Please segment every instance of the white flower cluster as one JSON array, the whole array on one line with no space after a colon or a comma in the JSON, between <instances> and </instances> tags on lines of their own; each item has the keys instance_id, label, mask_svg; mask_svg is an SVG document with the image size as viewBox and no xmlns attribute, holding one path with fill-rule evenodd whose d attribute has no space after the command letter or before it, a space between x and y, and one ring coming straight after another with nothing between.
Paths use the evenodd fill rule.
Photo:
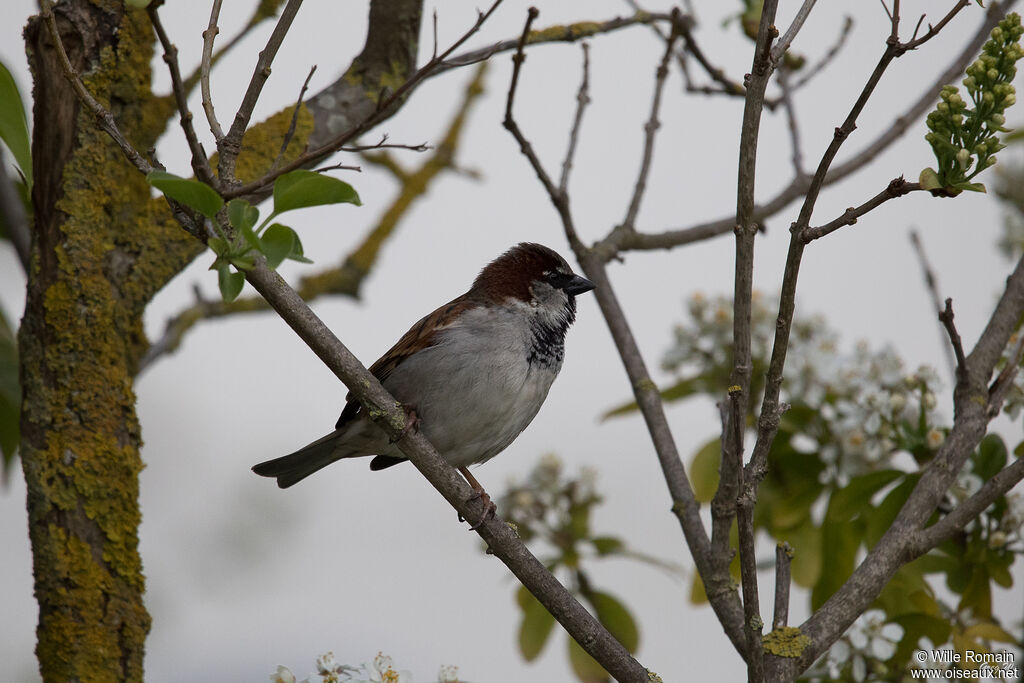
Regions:
<instances>
[{"instance_id":1,"label":"white flower cluster","mask_svg":"<svg viewBox=\"0 0 1024 683\"><path fill-rule=\"evenodd\" d=\"M937 374L927 366L907 374L900 358L889 347L875 352L861 342L850 355L838 352L838 336L820 315L794 321L788 348L782 398L790 404L807 406L816 413L816 423L808 424L799 447L806 452L817 452L827 465L822 478L844 484L851 477L884 466L897 450L936 450L946 438L940 415L936 411L936 393L941 386ZM698 292L688 304L691 321L675 328L675 345L665 354L664 367L683 378L702 377L709 392L725 386L730 371L732 340L732 300L728 297L708 298ZM777 303L756 293L752 302L751 345L755 382L761 382L767 366L774 337Z\"/></svg>"},{"instance_id":2,"label":"white flower cluster","mask_svg":"<svg viewBox=\"0 0 1024 683\"><path fill-rule=\"evenodd\" d=\"M880 610L869 610L859 617L843 636L835 642L825 656L808 674L808 679L813 681L840 680L845 667L850 666L849 674L851 679L858 682L869 680L880 680L887 672L885 662L895 655L897 644L904 634L903 628L897 624L885 622L885 613Z\"/></svg>"},{"instance_id":3,"label":"white flower cluster","mask_svg":"<svg viewBox=\"0 0 1024 683\"><path fill-rule=\"evenodd\" d=\"M371 662L356 667L340 664L331 651L317 658L316 671L303 679L300 683L412 683L412 676L408 671L395 669L392 658L379 652ZM275 672L270 674L270 683L296 683L296 677L286 666L278 666ZM451 665L443 665L438 674L438 683L459 683L458 668Z\"/></svg>"}]
</instances>

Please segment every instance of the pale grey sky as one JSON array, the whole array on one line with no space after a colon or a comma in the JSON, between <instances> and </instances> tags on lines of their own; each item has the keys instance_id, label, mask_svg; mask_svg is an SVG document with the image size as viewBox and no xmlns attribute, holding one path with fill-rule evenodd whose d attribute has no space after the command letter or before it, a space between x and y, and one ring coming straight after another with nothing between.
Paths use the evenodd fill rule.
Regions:
<instances>
[{"instance_id":1,"label":"pale grey sky","mask_svg":"<svg viewBox=\"0 0 1024 683\"><path fill-rule=\"evenodd\" d=\"M470 681L571 680L559 634L536 664L523 664L514 646L518 619L513 580L410 465L371 474L363 461L339 463L287 492L249 472L251 464L293 449L332 429L346 390L275 316L268 314L198 325L177 355L162 360L137 383L144 447L141 544L153 624L145 665L150 681L259 681L282 663L303 677L318 654L332 649L341 662L360 663L383 649L420 682L431 680L440 664L456 664ZM501 127L511 59L497 57L457 158L463 166L483 172L483 182L447 175L407 217L364 288L364 301L323 300L313 307L367 365L425 312L464 291L481 266L516 241L542 241L572 260L555 213L510 136ZM937 328L907 234L918 226L967 344L974 343L1009 267L995 249L1001 217L990 197L967 193L953 201L915 193L808 247L801 275L799 313L823 312L849 348L858 339L895 346L911 369L924 362L941 368L949 386ZM506 452L474 473L493 494L529 470L543 453L555 452L572 468L596 466L606 499L592 523L638 549L692 567L649 441L638 417L598 424L597 415L629 396L629 385L593 298L584 296L568 339L566 364L537 420ZM661 43L642 26L592 40L592 102L583 128L572 191L578 227L587 240L599 238L623 217L635 176ZM682 96L679 74L673 72L667 86L658 151L639 225L653 231L729 215L735 207L735 173L741 101ZM639 660L666 680L740 680L743 670L710 610L688 605L689 582L622 560L594 563L595 584L627 602L642 629ZM728 294L732 289L733 243L729 236L674 252L631 254L610 272L651 370L656 371L691 293ZM333 80L362 46L366 21L364 4L312 2L303 7L274 67L256 119L290 105L311 64L318 64L311 93ZM847 49L826 73L797 94L806 163L813 168L883 50L888 24L879 4L862 3ZM0 605L0 661L13 680L33 681L35 614L20 471L0 497ZM517 115L524 130L554 172L563 155L581 69L579 46L559 45L532 49L523 73ZM839 160L863 146L939 73L983 16L973 4L937 40L893 63ZM291 220L316 263L329 265L359 239L395 194L391 180L372 168L343 177L357 188L365 204L305 211ZM812 222L822 223L870 197L901 173L912 179L932 161L923 123L857 175L825 191ZM397 117L378 128L396 142L436 141L470 73L462 70L427 83ZM765 113L759 155L758 198L768 198L791 179L785 118ZM215 71L212 85L222 122L235 108L270 25L258 30ZM151 336L160 334L165 319L190 302L194 283L214 297L217 286L205 255L157 296L145 319ZM758 241L754 285L771 296L777 291L795 206L768 220L768 234ZM738 79L749 67L751 46L708 9L698 36L706 52ZM20 33L34 2L11 0L0 5L0 55L27 94L30 87ZM208 3L170 2L162 14L187 66L198 61ZM718 431L718 416L708 402L692 402L667 408L681 451L688 454ZM836 39L844 3L820 3L793 48L815 60ZM603 0L586 3L541 2L537 26L628 14L627 3ZM0 247L0 304L15 319L22 311L21 273L8 246ZM518 35L528 3L508 0L470 46ZM475 2L437 2L442 45L462 33L475 18ZM170 171L189 174L184 148L174 130L159 155ZM225 3L221 38L234 34L250 3ZM938 11L935 3L907 2L907 32L919 11ZM784 2L777 24L785 28L799 3ZM1020 617L1020 589L1001 602ZM157 91L169 83L158 57ZM770 605L771 582L764 578L761 603ZM806 611L806 600L796 596L794 621ZM422 54L430 49L430 21L425 22ZM1024 119L1020 108L1008 115L1009 126ZM413 153L398 153L409 166L419 162ZM1020 424L1000 427L1019 439ZM286 277L312 271L289 265Z\"/></svg>"}]
</instances>

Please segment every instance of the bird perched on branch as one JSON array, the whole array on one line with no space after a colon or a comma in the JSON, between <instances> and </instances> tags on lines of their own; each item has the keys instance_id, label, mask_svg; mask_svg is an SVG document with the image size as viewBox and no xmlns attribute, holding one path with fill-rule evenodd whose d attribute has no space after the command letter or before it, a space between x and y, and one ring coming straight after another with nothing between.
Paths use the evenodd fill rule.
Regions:
<instances>
[{"instance_id":1,"label":"bird perched on branch","mask_svg":"<svg viewBox=\"0 0 1024 683\"><path fill-rule=\"evenodd\" d=\"M591 290L596 285L575 273L558 253L540 244L522 243L510 249L482 269L469 291L422 318L385 354L369 370L405 408L409 417L407 428L419 428L446 461L461 471L485 506L484 519L495 511L488 495L466 468L489 460L510 445L535 417L562 365L565 335L576 316L576 296ZM385 469L406 459L385 432L372 423L363 407L350 393L334 431L293 453L255 465L254 473L276 479L280 488L287 488L339 459L374 455L370 470Z\"/></svg>"}]
</instances>

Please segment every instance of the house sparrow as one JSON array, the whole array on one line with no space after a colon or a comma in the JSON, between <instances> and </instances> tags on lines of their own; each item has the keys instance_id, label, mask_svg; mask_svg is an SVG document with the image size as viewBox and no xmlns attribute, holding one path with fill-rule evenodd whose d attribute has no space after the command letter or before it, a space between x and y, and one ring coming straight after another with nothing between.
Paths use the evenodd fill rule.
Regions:
<instances>
[{"instance_id":1,"label":"house sparrow","mask_svg":"<svg viewBox=\"0 0 1024 683\"><path fill-rule=\"evenodd\" d=\"M565 260L554 251L537 243L521 243L502 254L480 272L469 291L422 318L385 354L370 367L370 371L405 408L409 416L408 428L419 427L445 460L459 470L485 504L485 519L495 508L481 486L466 467L486 461L504 450L534 419L562 365L565 333L576 316L575 296L593 289L595 284L573 272ZM374 455L369 469L382 470L406 459L384 431L373 425L360 403L350 395L333 432L290 454L255 465L252 469L258 475L276 478L280 488L287 488L338 459Z\"/></svg>"}]
</instances>

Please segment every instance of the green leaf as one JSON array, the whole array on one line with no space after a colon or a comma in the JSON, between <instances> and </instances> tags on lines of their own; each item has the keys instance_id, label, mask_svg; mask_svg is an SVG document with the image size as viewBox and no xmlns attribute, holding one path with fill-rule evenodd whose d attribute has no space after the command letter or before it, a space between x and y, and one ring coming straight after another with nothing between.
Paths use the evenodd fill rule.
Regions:
<instances>
[{"instance_id":1,"label":"green leaf","mask_svg":"<svg viewBox=\"0 0 1024 683\"><path fill-rule=\"evenodd\" d=\"M31 190L33 173L29 134L23 102L15 82L10 72L4 64L0 62L0 137L10 150L19 168L26 179L28 187Z\"/></svg>"},{"instance_id":2,"label":"green leaf","mask_svg":"<svg viewBox=\"0 0 1024 683\"><path fill-rule=\"evenodd\" d=\"M587 591L584 595L595 610L598 621L631 653L635 653L639 644L639 631L634 619L629 611L618 599L607 593L596 591Z\"/></svg>"},{"instance_id":3,"label":"green leaf","mask_svg":"<svg viewBox=\"0 0 1024 683\"><path fill-rule=\"evenodd\" d=\"M257 207L253 206L247 201L243 199L232 199L227 204L229 223L238 230L252 229L257 223L259 216L259 211Z\"/></svg>"},{"instance_id":4,"label":"green leaf","mask_svg":"<svg viewBox=\"0 0 1024 683\"><path fill-rule=\"evenodd\" d=\"M947 642L951 634L952 628L948 619L924 613L911 613L893 617L889 621L904 627L904 636L900 644L909 640L910 647L916 648L921 637L927 637L934 645L939 646Z\"/></svg>"},{"instance_id":5,"label":"green leaf","mask_svg":"<svg viewBox=\"0 0 1024 683\"><path fill-rule=\"evenodd\" d=\"M690 466L690 477L697 500L703 503L711 501L718 486L719 474L719 467L721 456L721 444L719 438L714 438L701 447L694 456Z\"/></svg>"},{"instance_id":6,"label":"green leaf","mask_svg":"<svg viewBox=\"0 0 1024 683\"><path fill-rule=\"evenodd\" d=\"M872 509L871 500L872 496L888 484L905 475L899 470L881 470L852 478L847 485L833 494L829 506L829 519L836 521L844 521L849 520L861 513Z\"/></svg>"},{"instance_id":7,"label":"green leaf","mask_svg":"<svg viewBox=\"0 0 1024 683\"><path fill-rule=\"evenodd\" d=\"M275 215L291 210L308 207L341 203L349 203L359 206L361 202L357 193L350 185L338 179L311 171L299 169L280 176L275 182L273 191Z\"/></svg>"},{"instance_id":8,"label":"green leaf","mask_svg":"<svg viewBox=\"0 0 1024 683\"><path fill-rule=\"evenodd\" d=\"M665 389L659 391L663 402L674 402L698 393L706 389L706 383L702 375L690 378L682 379L675 384ZM608 410L600 416L601 421L628 414L638 411L638 405L634 400Z\"/></svg>"},{"instance_id":9,"label":"green leaf","mask_svg":"<svg viewBox=\"0 0 1024 683\"><path fill-rule=\"evenodd\" d=\"M518 638L520 651L524 659L529 662L537 658L548 641L556 620L525 587L520 587L517 593L517 601L523 611L523 618L520 625Z\"/></svg>"},{"instance_id":10,"label":"green leaf","mask_svg":"<svg viewBox=\"0 0 1024 683\"><path fill-rule=\"evenodd\" d=\"M298 235L294 233L294 240L291 252L288 255L288 259L307 264L313 263L313 261L305 257L301 241Z\"/></svg>"},{"instance_id":11,"label":"green leaf","mask_svg":"<svg viewBox=\"0 0 1024 683\"><path fill-rule=\"evenodd\" d=\"M826 514L826 519L822 527L822 556L828 559L819 578L812 591L812 610L817 610L847 579L852 574L863 531L863 524L858 521L838 521L830 514Z\"/></svg>"},{"instance_id":12,"label":"green leaf","mask_svg":"<svg viewBox=\"0 0 1024 683\"><path fill-rule=\"evenodd\" d=\"M1005 466L1008 458L1008 452L1005 442L998 434L988 434L981 441L978 452L975 457L974 472L985 481L999 473Z\"/></svg>"},{"instance_id":13,"label":"green leaf","mask_svg":"<svg viewBox=\"0 0 1024 683\"><path fill-rule=\"evenodd\" d=\"M276 223L268 228L260 238L261 250L266 258L269 268L275 268L293 252L297 238L296 233L289 227Z\"/></svg>"},{"instance_id":14,"label":"green leaf","mask_svg":"<svg viewBox=\"0 0 1024 683\"><path fill-rule=\"evenodd\" d=\"M923 190L933 190L942 188L943 186L936 171L929 167L922 170L919 175L919 182L921 185Z\"/></svg>"},{"instance_id":15,"label":"green leaf","mask_svg":"<svg viewBox=\"0 0 1024 683\"><path fill-rule=\"evenodd\" d=\"M147 175L148 182L162 192L168 197L198 211L207 217L213 219L225 203L218 193L211 187L199 181L180 177L163 171L154 171Z\"/></svg>"},{"instance_id":16,"label":"green leaf","mask_svg":"<svg viewBox=\"0 0 1024 683\"><path fill-rule=\"evenodd\" d=\"M822 551L822 534L809 517L802 525L789 530L783 535L783 539L788 541L793 549L793 555L791 563L792 580L798 585L807 588L813 586L818 580L821 574L823 564Z\"/></svg>"},{"instance_id":17,"label":"green leaf","mask_svg":"<svg viewBox=\"0 0 1024 683\"><path fill-rule=\"evenodd\" d=\"M228 254L229 245L225 239L218 237L210 237L207 241L207 246L219 256L224 256Z\"/></svg>"},{"instance_id":18,"label":"green leaf","mask_svg":"<svg viewBox=\"0 0 1024 683\"><path fill-rule=\"evenodd\" d=\"M992 596L988 570L985 565L978 564L974 566L963 592L957 610L972 609L975 616L988 619L992 617Z\"/></svg>"},{"instance_id":19,"label":"green leaf","mask_svg":"<svg viewBox=\"0 0 1024 683\"><path fill-rule=\"evenodd\" d=\"M964 182L953 183L952 187L960 190L978 192L983 193L987 193L987 189L983 183Z\"/></svg>"},{"instance_id":20,"label":"green leaf","mask_svg":"<svg viewBox=\"0 0 1024 683\"><path fill-rule=\"evenodd\" d=\"M245 282L244 274L239 272L232 272L228 263L221 261L218 265L218 282L224 303L229 303L235 299L241 291Z\"/></svg>"},{"instance_id":21,"label":"green leaf","mask_svg":"<svg viewBox=\"0 0 1024 683\"><path fill-rule=\"evenodd\" d=\"M568 654L571 666L577 678L584 683L606 683L611 680L608 674L599 663L595 660L574 640L570 637L568 641Z\"/></svg>"},{"instance_id":22,"label":"green leaf","mask_svg":"<svg viewBox=\"0 0 1024 683\"><path fill-rule=\"evenodd\" d=\"M20 441L20 421L21 391L19 377L18 351L15 334L4 313L0 309L0 449L3 461L2 473L5 480L14 458L15 452Z\"/></svg>"},{"instance_id":23,"label":"green leaf","mask_svg":"<svg viewBox=\"0 0 1024 683\"><path fill-rule=\"evenodd\" d=\"M892 524L916 484L918 475L911 475L888 493L882 501L867 516L867 524L865 530L865 543L868 548L873 548Z\"/></svg>"},{"instance_id":24,"label":"green leaf","mask_svg":"<svg viewBox=\"0 0 1024 683\"><path fill-rule=\"evenodd\" d=\"M981 639L1013 644L1017 644L1017 639L1003 628L992 622L983 622L972 625L964 630L964 636L974 639Z\"/></svg>"}]
</instances>

